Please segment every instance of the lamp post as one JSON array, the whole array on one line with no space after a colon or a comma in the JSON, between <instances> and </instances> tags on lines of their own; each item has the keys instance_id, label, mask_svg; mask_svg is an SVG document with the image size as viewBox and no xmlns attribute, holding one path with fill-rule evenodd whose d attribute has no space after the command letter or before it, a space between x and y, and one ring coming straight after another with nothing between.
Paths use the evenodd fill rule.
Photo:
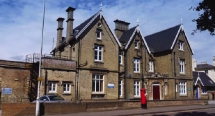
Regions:
<instances>
[{"instance_id":1,"label":"lamp post","mask_svg":"<svg viewBox=\"0 0 215 116\"><path fill-rule=\"evenodd\" d=\"M36 116L39 116L40 114L40 110L39 112L40 106L40 99L39 101L40 95L40 81L42 80L41 75L41 63L42 61L41 62L42 58L43 42L43 36L44 26L45 12L45 1L47 0L44 0L43 15L42 29L42 33L41 48L40 55L39 68L39 72L37 80L38 82L37 92L36 107Z\"/></svg>"}]
</instances>

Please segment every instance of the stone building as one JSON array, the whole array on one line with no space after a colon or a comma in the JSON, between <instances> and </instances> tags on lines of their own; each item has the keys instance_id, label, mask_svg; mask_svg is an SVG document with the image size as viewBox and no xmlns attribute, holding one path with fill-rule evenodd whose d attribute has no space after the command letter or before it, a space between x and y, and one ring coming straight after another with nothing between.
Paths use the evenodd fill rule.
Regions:
<instances>
[{"instance_id":1,"label":"stone building","mask_svg":"<svg viewBox=\"0 0 215 116\"><path fill-rule=\"evenodd\" d=\"M192 63L192 55L193 53L182 25L178 25L144 37L140 29L139 24L129 29L129 23L121 20L115 20L115 35L111 30L104 17L101 9L96 13L75 28L73 28L73 24L74 20L73 15L75 8L69 7L66 11L68 15L67 19L66 36L63 36L63 24L64 18L60 17L57 20L58 24L57 31L57 39L56 46L51 52L53 56L47 57L42 57L41 75L42 79L40 90L40 95L51 94L58 94L68 100L74 101L79 100L89 101L90 100L112 100L125 99L127 100L140 99L140 88L146 88L147 100L162 100L185 99L190 99L194 98ZM38 73L38 62L29 63L25 63L9 61L3 61L0 69L1 85L4 88L11 88L15 91L14 95L2 95L2 100L7 101L24 101L25 98L31 101L36 99L36 93ZM7 71L12 73L3 73Z\"/></svg>"},{"instance_id":2,"label":"stone building","mask_svg":"<svg viewBox=\"0 0 215 116\"><path fill-rule=\"evenodd\" d=\"M151 35L145 36L145 39L152 54L153 54L156 74L152 76L148 75L145 78L148 88L148 99L151 100L159 100L182 99L192 99L193 97L193 85L192 62L192 57L193 53L189 43L188 39L184 30L183 25L179 25L172 27L159 32L155 33Z\"/></svg>"},{"instance_id":3,"label":"stone building","mask_svg":"<svg viewBox=\"0 0 215 116\"><path fill-rule=\"evenodd\" d=\"M213 57L213 64L212 65L207 63L208 62L201 62L201 63L196 65L195 70L195 71L204 72L215 82L215 57Z\"/></svg>"},{"instance_id":4,"label":"stone building","mask_svg":"<svg viewBox=\"0 0 215 116\"><path fill-rule=\"evenodd\" d=\"M119 66L120 70L119 75L119 97L125 99L140 99L140 88L144 88L144 75L145 75L149 73L154 73L154 60L152 55L144 38L138 25L129 29L129 23L124 21L118 20L118 19L114 21L115 23L115 33L119 40L122 45L119 52Z\"/></svg>"},{"instance_id":5,"label":"stone building","mask_svg":"<svg viewBox=\"0 0 215 116\"><path fill-rule=\"evenodd\" d=\"M121 44L112 32L103 15L102 14L102 10L99 11L78 26L73 29L73 20L74 22L73 16L74 8L69 7L66 11L68 12L67 23L66 37L62 37L63 26L63 18L58 18L58 28L56 48L52 51L53 57L63 58L67 58L69 60L74 60L77 62L76 71L76 75L71 75L70 79L71 78L75 78L74 82L75 94L75 99L78 100L107 99L118 99L118 75L119 67L118 69L119 60L118 55Z\"/></svg>"},{"instance_id":6,"label":"stone building","mask_svg":"<svg viewBox=\"0 0 215 116\"><path fill-rule=\"evenodd\" d=\"M215 94L214 96L215 90L215 84L213 80L204 72L193 72L194 80L194 95L196 96L193 96L197 99L215 99Z\"/></svg>"},{"instance_id":7,"label":"stone building","mask_svg":"<svg viewBox=\"0 0 215 116\"><path fill-rule=\"evenodd\" d=\"M73 101L74 100L75 100L75 81L76 73L76 61L66 59L52 58L47 57L43 57L42 60L41 73L42 81L40 89L41 95L52 94L57 94L64 98L64 99Z\"/></svg>"}]
</instances>

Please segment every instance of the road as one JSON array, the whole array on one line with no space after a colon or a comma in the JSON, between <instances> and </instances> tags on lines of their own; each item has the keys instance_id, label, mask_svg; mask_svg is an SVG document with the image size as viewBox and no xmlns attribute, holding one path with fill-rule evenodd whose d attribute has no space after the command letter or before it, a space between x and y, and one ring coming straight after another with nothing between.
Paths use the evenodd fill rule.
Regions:
<instances>
[{"instance_id":1,"label":"road","mask_svg":"<svg viewBox=\"0 0 215 116\"><path fill-rule=\"evenodd\" d=\"M210 109L195 110L184 111L176 112L169 112L163 113L149 114L144 114L144 115L145 116L215 116L215 108L208 108ZM133 115L134 116L143 116L143 115Z\"/></svg>"}]
</instances>

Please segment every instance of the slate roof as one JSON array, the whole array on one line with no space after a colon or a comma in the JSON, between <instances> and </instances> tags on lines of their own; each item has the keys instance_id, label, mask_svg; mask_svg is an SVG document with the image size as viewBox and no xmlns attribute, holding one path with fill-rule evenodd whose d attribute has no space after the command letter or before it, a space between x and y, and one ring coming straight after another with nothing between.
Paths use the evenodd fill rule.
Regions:
<instances>
[{"instance_id":1,"label":"slate roof","mask_svg":"<svg viewBox=\"0 0 215 116\"><path fill-rule=\"evenodd\" d=\"M195 68L202 69L214 69L215 67L215 66L208 64L197 64L197 67Z\"/></svg>"},{"instance_id":2,"label":"slate roof","mask_svg":"<svg viewBox=\"0 0 215 116\"><path fill-rule=\"evenodd\" d=\"M130 30L124 31L119 40L122 44L123 43L127 44L127 43L134 32L137 26L134 27L129 29Z\"/></svg>"},{"instance_id":3,"label":"slate roof","mask_svg":"<svg viewBox=\"0 0 215 116\"><path fill-rule=\"evenodd\" d=\"M76 39L81 35L85 33L83 32L86 32L88 28L89 28L91 24L97 21L102 17L103 17L105 22L108 23L106 22L104 16L102 15L100 11L99 11L85 21L73 29L73 34L74 34L72 38L69 39L69 41L73 41L71 40ZM57 48L62 47L67 43L65 42L61 44L60 45L55 47L51 52L52 52ZM112 31L110 30L111 31L119 46L121 46L121 45L118 39ZM110 29L109 25L107 24L108 28Z\"/></svg>"},{"instance_id":4,"label":"slate roof","mask_svg":"<svg viewBox=\"0 0 215 116\"><path fill-rule=\"evenodd\" d=\"M194 84L196 84L198 80L204 85L202 86L214 86L215 88L215 83L213 81L210 77L205 74L207 73L201 72L193 72L194 82Z\"/></svg>"},{"instance_id":5,"label":"slate roof","mask_svg":"<svg viewBox=\"0 0 215 116\"><path fill-rule=\"evenodd\" d=\"M175 26L162 31L146 36L145 35L145 39L149 47L149 48L153 53L160 52L168 50L171 50L172 45L174 42L176 36L179 30L181 25L177 25Z\"/></svg>"}]
</instances>

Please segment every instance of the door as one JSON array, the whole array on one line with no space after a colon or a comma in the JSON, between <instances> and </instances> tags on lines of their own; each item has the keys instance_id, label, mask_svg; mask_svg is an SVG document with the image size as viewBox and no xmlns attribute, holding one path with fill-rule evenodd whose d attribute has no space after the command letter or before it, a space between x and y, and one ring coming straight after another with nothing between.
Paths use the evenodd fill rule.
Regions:
<instances>
[{"instance_id":1,"label":"door","mask_svg":"<svg viewBox=\"0 0 215 116\"><path fill-rule=\"evenodd\" d=\"M153 100L160 100L160 86L158 85L153 85Z\"/></svg>"},{"instance_id":2,"label":"door","mask_svg":"<svg viewBox=\"0 0 215 116\"><path fill-rule=\"evenodd\" d=\"M199 99L199 87L197 85L196 90L196 99Z\"/></svg>"}]
</instances>

